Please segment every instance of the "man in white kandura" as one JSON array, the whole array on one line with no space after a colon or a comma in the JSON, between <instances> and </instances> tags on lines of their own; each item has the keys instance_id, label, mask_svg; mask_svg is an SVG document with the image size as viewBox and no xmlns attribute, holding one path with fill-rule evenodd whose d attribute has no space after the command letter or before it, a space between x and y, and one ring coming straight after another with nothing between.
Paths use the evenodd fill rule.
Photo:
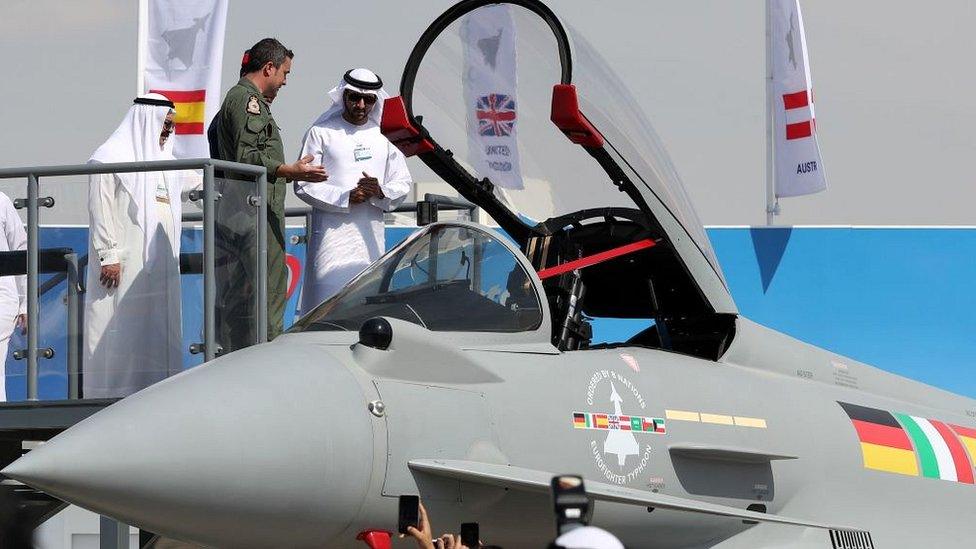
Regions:
<instances>
[{"instance_id":1,"label":"man in white kandura","mask_svg":"<svg viewBox=\"0 0 976 549\"><path fill-rule=\"evenodd\" d=\"M26 326L26 275L0 277L0 402L6 402L5 375L5 364L8 354L8 347L13 330L18 327L22 328ZM0 192L0 228L3 232L0 236L0 252L26 250L27 239L23 224L10 199L6 194Z\"/></svg>"},{"instance_id":2,"label":"man in white kandura","mask_svg":"<svg viewBox=\"0 0 976 549\"><path fill-rule=\"evenodd\" d=\"M85 360L83 366L83 394L85 398L124 397L180 371L182 366L181 301L179 258L181 215L181 180L176 172L141 172L135 173L94 175L90 177L89 203L90 215L90 237L85 316ZM119 126L107 141L96 150L88 162L95 163L171 160L174 105L164 96L152 93L138 97Z\"/></svg>"},{"instance_id":3,"label":"man in white kandura","mask_svg":"<svg viewBox=\"0 0 976 549\"><path fill-rule=\"evenodd\" d=\"M312 165L323 165L329 175L328 181L315 183L295 181L294 188L300 199L313 206L300 310L305 313L335 294L350 280L385 251L383 213L392 209L406 198L412 182L403 154L381 134L379 126L383 100L389 97L383 89L381 79L369 69L360 68L347 71L336 87L328 93L334 104L319 117L306 134L300 156L313 155Z\"/></svg>"}]
</instances>

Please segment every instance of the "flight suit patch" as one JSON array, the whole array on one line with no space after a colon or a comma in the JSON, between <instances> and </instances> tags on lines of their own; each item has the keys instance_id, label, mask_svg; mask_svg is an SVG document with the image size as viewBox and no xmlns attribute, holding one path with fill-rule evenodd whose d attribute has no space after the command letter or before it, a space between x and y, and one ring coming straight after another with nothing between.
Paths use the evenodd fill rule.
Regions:
<instances>
[{"instance_id":1,"label":"flight suit patch","mask_svg":"<svg viewBox=\"0 0 976 549\"><path fill-rule=\"evenodd\" d=\"M251 95L248 100L246 110L248 114L257 115L261 113L260 107L257 96Z\"/></svg>"}]
</instances>

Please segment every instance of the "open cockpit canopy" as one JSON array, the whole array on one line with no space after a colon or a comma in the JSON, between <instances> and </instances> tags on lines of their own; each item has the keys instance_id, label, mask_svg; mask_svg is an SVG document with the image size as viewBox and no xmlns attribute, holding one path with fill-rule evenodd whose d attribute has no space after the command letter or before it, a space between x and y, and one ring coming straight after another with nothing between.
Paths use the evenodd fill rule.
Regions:
<instances>
[{"instance_id":1,"label":"open cockpit canopy","mask_svg":"<svg viewBox=\"0 0 976 549\"><path fill-rule=\"evenodd\" d=\"M382 131L408 155L417 155L428 167L490 215L517 242L539 271L646 240L651 245L543 283L556 294L571 291L568 276L581 276L590 298L583 300L584 315L624 318L652 318L658 323L711 323L707 317L735 315L736 311L711 245L665 149L625 83L587 41L563 25L549 8L537 0L486 1L464 0L440 16L420 38L405 67L399 96L386 101Z\"/></svg>"}]
</instances>

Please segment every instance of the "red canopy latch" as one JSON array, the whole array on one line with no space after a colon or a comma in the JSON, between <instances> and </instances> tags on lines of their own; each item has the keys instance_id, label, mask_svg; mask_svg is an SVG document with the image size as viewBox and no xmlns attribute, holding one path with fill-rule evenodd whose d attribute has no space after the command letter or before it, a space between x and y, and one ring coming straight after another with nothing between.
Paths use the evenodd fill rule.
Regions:
<instances>
[{"instance_id":1,"label":"red canopy latch","mask_svg":"<svg viewBox=\"0 0 976 549\"><path fill-rule=\"evenodd\" d=\"M405 105L401 97L397 96L389 98L384 101L381 122L381 133L408 157L415 155L433 151L435 147L431 141L421 133L419 129L413 125L407 113Z\"/></svg>"},{"instance_id":2,"label":"red canopy latch","mask_svg":"<svg viewBox=\"0 0 976 549\"><path fill-rule=\"evenodd\" d=\"M604 138L600 133L579 110L579 103L575 86L570 84L556 84L553 89L551 112L551 120L572 142L585 147L600 148L604 147Z\"/></svg>"}]
</instances>

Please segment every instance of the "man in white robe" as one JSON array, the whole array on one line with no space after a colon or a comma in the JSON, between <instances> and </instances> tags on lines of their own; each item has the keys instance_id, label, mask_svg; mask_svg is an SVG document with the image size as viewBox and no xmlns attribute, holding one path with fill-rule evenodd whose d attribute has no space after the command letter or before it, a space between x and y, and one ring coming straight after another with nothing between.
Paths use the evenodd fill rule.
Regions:
<instances>
[{"instance_id":1,"label":"man in white robe","mask_svg":"<svg viewBox=\"0 0 976 549\"><path fill-rule=\"evenodd\" d=\"M412 182L403 154L380 133L382 101L390 96L383 90L381 79L370 70L361 68L347 71L336 87L328 93L334 104L319 117L306 134L300 156L312 155L312 165L323 165L329 175L328 181L313 183L296 181L294 185L297 196L313 207L310 226L300 309L303 314L332 296L385 251L383 214L400 204L408 193Z\"/></svg>"},{"instance_id":2,"label":"man in white robe","mask_svg":"<svg viewBox=\"0 0 976 549\"><path fill-rule=\"evenodd\" d=\"M124 397L180 371L182 366L181 299L179 260L181 217L181 178L174 172L142 172L136 173L94 175L90 177L89 207L90 213L90 234L85 315L85 352L83 368L83 397L88 398ZM173 103L160 94L147 94L136 99L122 122L112 135L91 157L90 163L172 160Z\"/></svg>"},{"instance_id":3,"label":"man in white robe","mask_svg":"<svg viewBox=\"0 0 976 549\"><path fill-rule=\"evenodd\" d=\"M5 365L0 371L0 402L6 402L5 375L5 367L10 339L14 329L26 326L26 275L0 277L0 364ZM10 199L6 194L0 193L0 241L0 252L26 250L27 238L23 224Z\"/></svg>"}]
</instances>

